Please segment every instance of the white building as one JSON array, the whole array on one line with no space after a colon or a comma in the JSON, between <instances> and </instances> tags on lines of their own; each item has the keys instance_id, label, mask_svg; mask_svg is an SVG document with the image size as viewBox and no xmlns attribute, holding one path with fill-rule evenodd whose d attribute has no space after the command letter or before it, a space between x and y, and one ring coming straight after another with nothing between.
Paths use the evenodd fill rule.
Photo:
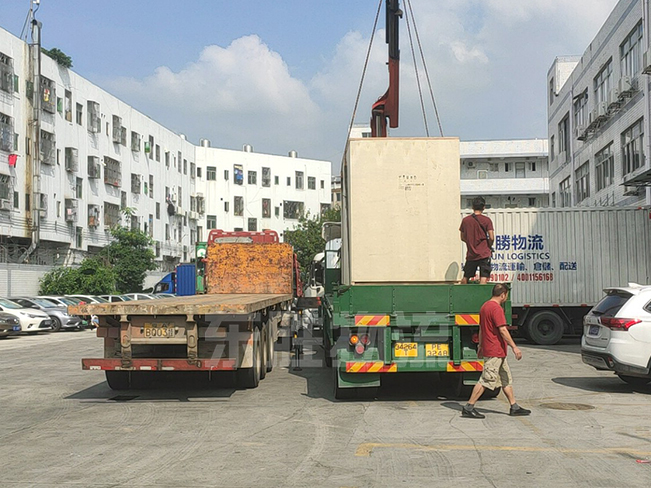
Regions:
<instances>
[{"instance_id":1,"label":"white building","mask_svg":"<svg viewBox=\"0 0 651 488\"><path fill-rule=\"evenodd\" d=\"M645 186L651 179L651 167L649 161L649 73L651 73L651 56L649 52L649 3L641 0L620 0L582 57L558 57L548 71L548 119L551 205L560 207L577 205L582 206L628 205L651 204L651 194Z\"/></svg>"},{"instance_id":2,"label":"white building","mask_svg":"<svg viewBox=\"0 0 651 488\"><path fill-rule=\"evenodd\" d=\"M252 147L247 145L240 151L211 148L206 140L203 145L196 148L198 175L195 196L205 200L205 212L199 221L198 240L204 242L210 229L244 230L255 231L266 229L276 230L282 238L283 230L292 229L302 214L317 216L330 206L331 180L331 164L327 161L302 159L293 151L286 157L254 153Z\"/></svg>"},{"instance_id":3,"label":"white building","mask_svg":"<svg viewBox=\"0 0 651 488\"><path fill-rule=\"evenodd\" d=\"M533 139L529 140L481 141L466 141L460 143L461 175L461 208L471 208L473 197L480 196L485 198L487 205L498 208L531 207L544 207L549 205L548 150L547 141L542 139Z\"/></svg>"},{"instance_id":4,"label":"white building","mask_svg":"<svg viewBox=\"0 0 651 488\"><path fill-rule=\"evenodd\" d=\"M131 208L130 226L146 231L154 240L156 255L163 270L192 259L196 242L207 237L204 230L216 226L226 230L270 228L281 232L293 226L300 210L316 215L330 202L330 162L198 147L48 57L41 54L41 79L34 87L34 63L30 62L32 47L0 28L0 262L28 262L44 264L71 264L104 247L110 240L109 227L124 220L122 209ZM243 185L235 179L238 166L243 171ZM266 186L267 176L272 178L270 186ZM231 178L225 180L226 170Z\"/></svg>"}]
</instances>

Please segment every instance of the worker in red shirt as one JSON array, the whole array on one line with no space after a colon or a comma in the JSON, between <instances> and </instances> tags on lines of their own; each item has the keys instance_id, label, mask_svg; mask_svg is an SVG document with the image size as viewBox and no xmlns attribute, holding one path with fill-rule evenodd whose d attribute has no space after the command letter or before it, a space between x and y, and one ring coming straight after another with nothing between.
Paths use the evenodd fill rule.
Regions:
<instances>
[{"instance_id":1,"label":"worker in red shirt","mask_svg":"<svg viewBox=\"0 0 651 488\"><path fill-rule=\"evenodd\" d=\"M494 228L491 219L482 214L485 208L485 200L481 197L475 197L472 202L473 214L465 217L462 221L459 229L461 240L466 243L467 248L466 259L464 266L464 275L462 280L462 284L466 284L469 278L474 277L478 267L480 275L480 284L486 284L491 274L491 264L492 248L494 241Z\"/></svg>"},{"instance_id":2,"label":"worker in red shirt","mask_svg":"<svg viewBox=\"0 0 651 488\"><path fill-rule=\"evenodd\" d=\"M508 330L503 305L507 300L509 291L508 284L496 284L493 288L491 299L484 303L480 310L480 327L478 357L485 358L481 378L475 386L468 402L463 408L461 416L472 418L486 418L475 409L475 404L479 399L486 388L492 390L501 387L511 406L509 416L522 416L529 415L531 411L521 407L516 403L512 386L512 378L507 359L507 345L511 348L517 360L522 360L522 353L513 340Z\"/></svg>"}]
</instances>

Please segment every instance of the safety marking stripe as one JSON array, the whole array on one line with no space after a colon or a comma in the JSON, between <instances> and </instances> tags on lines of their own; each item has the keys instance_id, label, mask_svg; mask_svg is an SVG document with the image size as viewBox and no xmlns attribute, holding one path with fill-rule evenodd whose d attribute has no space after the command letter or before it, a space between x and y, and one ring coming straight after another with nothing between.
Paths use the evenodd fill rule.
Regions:
<instances>
[{"instance_id":1,"label":"safety marking stripe","mask_svg":"<svg viewBox=\"0 0 651 488\"><path fill-rule=\"evenodd\" d=\"M460 365L456 365L452 362L448 362L447 367L447 372L468 372L483 371L483 362L479 361L463 361Z\"/></svg>"},{"instance_id":2,"label":"safety marking stripe","mask_svg":"<svg viewBox=\"0 0 651 488\"><path fill-rule=\"evenodd\" d=\"M397 372L397 364L385 364L381 362L350 362L346 363L346 373L390 373Z\"/></svg>"},{"instance_id":3,"label":"safety marking stripe","mask_svg":"<svg viewBox=\"0 0 651 488\"><path fill-rule=\"evenodd\" d=\"M355 315L355 325L360 326L388 326L390 323L390 319L389 315Z\"/></svg>"},{"instance_id":4,"label":"safety marking stripe","mask_svg":"<svg viewBox=\"0 0 651 488\"><path fill-rule=\"evenodd\" d=\"M479 325L479 314L459 314L455 316L455 325Z\"/></svg>"}]
</instances>

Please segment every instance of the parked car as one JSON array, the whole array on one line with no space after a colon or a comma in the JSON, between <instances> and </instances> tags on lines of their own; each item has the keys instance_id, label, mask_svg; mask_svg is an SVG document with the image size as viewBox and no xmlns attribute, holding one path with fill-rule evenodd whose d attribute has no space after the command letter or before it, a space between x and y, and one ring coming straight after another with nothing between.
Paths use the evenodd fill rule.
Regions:
<instances>
[{"instance_id":1,"label":"parked car","mask_svg":"<svg viewBox=\"0 0 651 488\"><path fill-rule=\"evenodd\" d=\"M10 335L19 334L22 330L19 319L13 315L5 313L0 313L0 337L6 337Z\"/></svg>"},{"instance_id":2,"label":"parked car","mask_svg":"<svg viewBox=\"0 0 651 488\"><path fill-rule=\"evenodd\" d=\"M651 287L629 283L629 287L617 287L605 289L606 296L584 317L584 330L581 347L582 361L599 370L613 371L625 382L635 386L642 386L651 382Z\"/></svg>"},{"instance_id":3,"label":"parked car","mask_svg":"<svg viewBox=\"0 0 651 488\"><path fill-rule=\"evenodd\" d=\"M46 313L40 310L31 308L25 308L18 304L6 298L0 298L0 311L5 312L18 318L23 332L34 334L44 331L50 331L52 328L52 321Z\"/></svg>"},{"instance_id":4,"label":"parked car","mask_svg":"<svg viewBox=\"0 0 651 488\"><path fill-rule=\"evenodd\" d=\"M103 298L98 296L88 295L67 295L64 297L69 298L73 298L78 299L81 301L78 303L84 303L88 304L95 303L109 303L109 301Z\"/></svg>"},{"instance_id":5,"label":"parked car","mask_svg":"<svg viewBox=\"0 0 651 488\"><path fill-rule=\"evenodd\" d=\"M110 302L117 302L130 301L133 299L124 295L100 295L99 297L104 299Z\"/></svg>"},{"instance_id":6,"label":"parked car","mask_svg":"<svg viewBox=\"0 0 651 488\"><path fill-rule=\"evenodd\" d=\"M42 298L47 299L59 305L63 306L76 305L82 301L79 299L73 299L68 297L60 296L39 296L35 298Z\"/></svg>"},{"instance_id":7,"label":"parked car","mask_svg":"<svg viewBox=\"0 0 651 488\"><path fill-rule=\"evenodd\" d=\"M79 329L83 327L82 320L79 316L73 315L69 315L67 311L67 306L63 305L59 305L49 299L41 298L18 297L10 299L24 307L38 309L46 313L52 319L52 331L58 331L62 329Z\"/></svg>"},{"instance_id":8,"label":"parked car","mask_svg":"<svg viewBox=\"0 0 651 488\"><path fill-rule=\"evenodd\" d=\"M127 294L123 295L130 298L133 300L147 300L156 299L153 295L144 293L129 293Z\"/></svg>"}]
</instances>

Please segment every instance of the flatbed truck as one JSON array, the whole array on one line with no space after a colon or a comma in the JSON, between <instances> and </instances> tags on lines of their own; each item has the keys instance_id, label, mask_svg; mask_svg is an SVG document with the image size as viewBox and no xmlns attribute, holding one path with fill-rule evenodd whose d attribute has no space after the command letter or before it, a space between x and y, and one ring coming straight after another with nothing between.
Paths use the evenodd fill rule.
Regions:
<instances>
[{"instance_id":1,"label":"flatbed truck","mask_svg":"<svg viewBox=\"0 0 651 488\"><path fill-rule=\"evenodd\" d=\"M109 387L118 390L127 389L132 386L136 377L166 371L191 371L202 372L233 371L240 387L254 388L274 366L274 349L282 314L290 309L295 297L297 274L293 249L289 244L279 242L277 234L272 230L248 234L215 231L209 240L206 261L206 294L151 300L79 305L71 308L70 313L99 316L97 335L104 340L103 357L82 358L82 368L86 370L104 370Z\"/></svg>"}]
</instances>

